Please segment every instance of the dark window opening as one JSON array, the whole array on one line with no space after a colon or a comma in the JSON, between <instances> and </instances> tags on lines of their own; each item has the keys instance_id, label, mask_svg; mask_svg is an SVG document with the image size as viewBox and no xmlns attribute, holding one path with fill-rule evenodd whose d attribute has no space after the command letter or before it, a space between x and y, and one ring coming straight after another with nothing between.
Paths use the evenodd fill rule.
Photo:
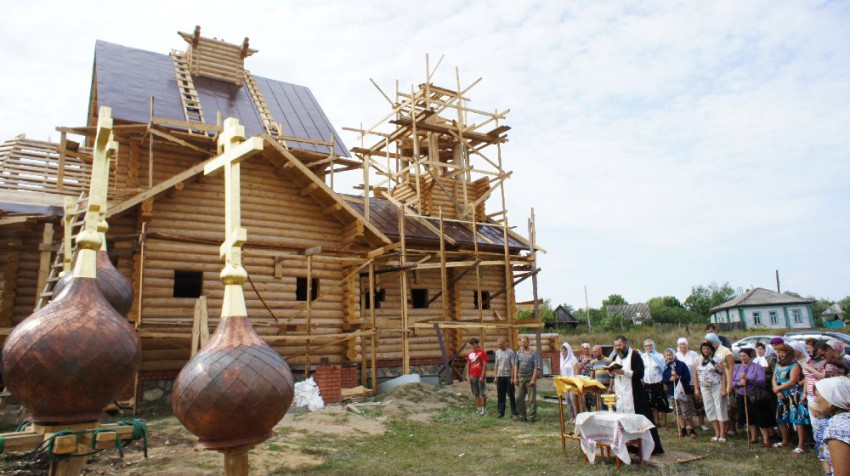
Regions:
<instances>
[{"instance_id":1,"label":"dark window opening","mask_svg":"<svg viewBox=\"0 0 850 476\"><path fill-rule=\"evenodd\" d=\"M385 299L385 292L384 288L379 290L375 290L374 299L369 295L367 290L364 301L365 301L365 309L371 309L371 304L373 299L375 303L375 309L380 309L382 303Z\"/></svg>"},{"instance_id":2,"label":"dark window opening","mask_svg":"<svg viewBox=\"0 0 850 476\"><path fill-rule=\"evenodd\" d=\"M296 301L307 301L307 279L298 277L296 284ZM310 300L314 302L317 298L319 293L319 280L316 278L311 278L311 294Z\"/></svg>"},{"instance_id":3,"label":"dark window opening","mask_svg":"<svg viewBox=\"0 0 850 476\"><path fill-rule=\"evenodd\" d=\"M174 270L174 274L173 297L178 298L197 298L201 296L203 287L203 273L199 271Z\"/></svg>"},{"instance_id":4,"label":"dark window opening","mask_svg":"<svg viewBox=\"0 0 850 476\"><path fill-rule=\"evenodd\" d=\"M486 310L490 309L490 291L481 291L481 295L482 301L481 309ZM478 292L473 290L473 296L474 308L477 310L479 306Z\"/></svg>"},{"instance_id":5,"label":"dark window opening","mask_svg":"<svg viewBox=\"0 0 850 476\"><path fill-rule=\"evenodd\" d=\"M428 304L429 298L427 289L411 289L412 307L415 309L423 309L428 308Z\"/></svg>"}]
</instances>

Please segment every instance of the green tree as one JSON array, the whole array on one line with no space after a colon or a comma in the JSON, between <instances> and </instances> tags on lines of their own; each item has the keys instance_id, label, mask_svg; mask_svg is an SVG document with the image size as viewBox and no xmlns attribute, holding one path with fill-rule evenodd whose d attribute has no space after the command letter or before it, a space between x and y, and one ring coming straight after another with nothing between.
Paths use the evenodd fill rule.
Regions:
<instances>
[{"instance_id":1,"label":"green tree","mask_svg":"<svg viewBox=\"0 0 850 476\"><path fill-rule=\"evenodd\" d=\"M815 320L818 327L823 326L823 319L822 315L828 308L834 304L834 301L823 298L816 300L812 305Z\"/></svg>"},{"instance_id":2,"label":"green tree","mask_svg":"<svg viewBox=\"0 0 850 476\"><path fill-rule=\"evenodd\" d=\"M710 317L710 309L727 301L735 297L736 293L727 282L722 285L718 285L714 282L707 286L699 285L692 287L691 293L686 299L683 306L688 310L705 318Z\"/></svg>"},{"instance_id":3,"label":"green tree","mask_svg":"<svg viewBox=\"0 0 850 476\"><path fill-rule=\"evenodd\" d=\"M842 310L845 314L845 318L846 320L846 316L850 315L850 296L847 296L838 302Z\"/></svg>"},{"instance_id":4,"label":"green tree","mask_svg":"<svg viewBox=\"0 0 850 476\"><path fill-rule=\"evenodd\" d=\"M602 305L603 309L610 305L626 305L629 303L621 295L617 294L610 294L608 298L602 301Z\"/></svg>"},{"instance_id":5,"label":"green tree","mask_svg":"<svg viewBox=\"0 0 850 476\"><path fill-rule=\"evenodd\" d=\"M579 322L579 326L586 326L588 321L588 313L590 316L590 321L592 326L599 326L602 322L605 317L604 312L600 309L591 308L589 312L584 309L576 310L573 314Z\"/></svg>"},{"instance_id":6,"label":"green tree","mask_svg":"<svg viewBox=\"0 0 850 476\"><path fill-rule=\"evenodd\" d=\"M601 327L606 331L612 332L619 331L624 331L634 326L632 320L627 318L620 313L611 313L602 320Z\"/></svg>"},{"instance_id":7,"label":"green tree","mask_svg":"<svg viewBox=\"0 0 850 476\"><path fill-rule=\"evenodd\" d=\"M552 324L554 319L553 309L551 303L551 299L543 299L542 303L539 306L540 318L543 323ZM521 320L524 319L534 319L534 310L522 310L517 313L517 319Z\"/></svg>"},{"instance_id":8,"label":"green tree","mask_svg":"<svg viewBox=\"0 0 850 476\"><path fill-rule=\"evenodd\" d=\"M678 299L672 296L663 296L649 299L647 303L650 309L652 316L652 321L659 323L674 323L672 324L704 322L705 320L702 316L686 309Z\"/></svg>"}]
</instances>

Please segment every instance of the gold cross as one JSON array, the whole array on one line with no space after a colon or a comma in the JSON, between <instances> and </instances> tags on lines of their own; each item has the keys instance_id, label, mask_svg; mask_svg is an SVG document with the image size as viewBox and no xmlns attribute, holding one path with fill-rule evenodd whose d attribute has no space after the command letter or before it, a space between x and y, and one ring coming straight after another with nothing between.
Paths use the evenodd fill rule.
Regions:
<instances>
[{"instance_id":1,"label":"gold cross","mask_svg":"<svg viewBox=\"0 0 850 476\"><path fill-rule=\"evenodd\" d=\"M111 108L101 105L98 116L97 133L94 145L92 169L87 210L84 229L77 235L76 241L80 251L74 271L74 277L96 277L96 269L95 252L101 247L102 241L106 239L100 235L98 230L101 220L101 213L105 210L107 197L109 158L118 150L118 143L114 141L113 128L113 121L111 115Z\"/></svg>"},{"instance_id":2,"label":"gold cross","mask_svg":"<svg viewBox=\"0 0 850 476\"><path fill-rule=\"evenodd\" d=\"M241 246L247 241L247 230L241 227L240 161L263 151L263 141L257 136L244 141L245 129L236 118L229 118L224 121L224 128L218 139L218 156L205 166L204 175L210 175L220 169L224 169L225 193L225 240L220 248L220 257L225 260L225 266L220 275L225 289L222 317L247 315L241 286L247 280L247 273L242 264Z\"/></svg>"}]
</instances>

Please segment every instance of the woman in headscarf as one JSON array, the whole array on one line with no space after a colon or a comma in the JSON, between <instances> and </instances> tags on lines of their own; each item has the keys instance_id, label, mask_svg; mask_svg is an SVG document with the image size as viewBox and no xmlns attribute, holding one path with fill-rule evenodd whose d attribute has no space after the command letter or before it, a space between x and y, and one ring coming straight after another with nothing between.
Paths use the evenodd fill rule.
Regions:
<instances>
[{"instance_id":1,"label":"woman in headscarf","mask_svg":"<svg viewBox=\"0 0 850 476\"><path fill-rule=\"evenodd\" d=\"M812 356L807 362L802 362L801 365L806 383L805 390L809 413L815 450L818 458L824 466L825 471L830 472L827 464L825 455L821 450L823 435L828 422L828 418L820 410L816 402L815 387L817 382L827 377L827 364L835 355L834 348L822 341L812 343Z\"/></svg>"},{"instance_id":2,"label":"woman in headscarf","mask_svg":"<svg viewBox=\"0 0 850 476\"><path fill-rule=\"evenodd\" d=\"M823 452L827 461L831 466L832 473L836 476L845 476L850 475L850 380L846 377L832 377L818 381L815 386L816 392L816 401L820 412L826 416L829 420L823 436Z\"/></svg>"},{"instance_id":3,"label":"woman in headscarf","mask_svg":"<svg viewBox=\"0 0 850 476\"><path fill-rule=\"evenodd\" d=\"M711 342L706 341L699 346L702 359L697 367L697 385L695 385L695 394L697 398L702 398L706 413L706 418L713 427L715 436L711 438L711 442L725 442L725 425L728 420L726 408L722 403L721 391L727 387L726 374L722 367L721 361L715 354L714 347Z\"/></svg>"},{"instance_id":4,"label":"woman in headscarf","mask_svg":"<svg viewBox=\"0 0 850 476\"><path fill-rule=\"evenodd\" d=\"M560 375L564 377L575 377L578 373L579 365L578 360L574 354L572 349L569 343L563 342L561 346L560 361ZM575 394L569 392L564 395L564 397L570 417L569 424L574 424L576 415Z\"/></svg>"},{"instance_id":5,"label":"woman in headscarf","mask_svg":"<svg viewBox=\"0 0 850 476\"><path fill-rule=\"evenodd\" d=\"M693 397L693 388L691 380L691 373L688 365L677 358L677 355L672 348L667 348L664 355L666 363L663 375L663 380L670 405L676 411L674 417L678 419L678 426L680 430L680 437L690 436L692 438L697 438L694 428L693 419L696 413Z\"/></svg>"},{"instance_id":6,"label":"woman in headscarf","mask_svg":"<svg viewBox=\"0 0 850 476\"><path fill-rule=\"evenodd\" d=\"M705 339L714 345L715 352L715 356L720 359L726 379L726 386L722 389L721 396L721 405L724 406L724 415L734 415L735 408L731 403L730 398L734 399L733 394L734 392L732 378L732 371L735 365L734 357L730 349L722 344L721 340L715 332L710 332L705 335ZM730 435L736 434L733 422L723 424L725 434Z\"/></svg>"},{"instance_id":7,"label":"woman in headscarf","mask_svg":"<svg viewBox=\"0 0 850 476\"><path fill-rule=\"evenodd\" d=\"M659 423L659 413L663 413L663 422L660 426L666 429L666 414L670 412L670 408L668 407L666 395L663 388L663 373L665 366L664 357L656 351L655 342L651 339L645 339L644 344L645 352L641 354L644 367L644 375L643 380L644 388L649 404L652 409L655 421Z\"/></svg>"},{"instance_id":8,"label":"woman in headscarf","mask_svg":"<svg viewBox=\"0 0 850 476\"><path fill-rule=\"evenodd\" d=\"M764 388L766 383L764 368L754 362L755 351L751 348L741 348L739 354L741 364L736 365L733 374L734 384L737 388L738 416L738 423L741 428L747 428L750 443L757 443L760 431L764 447L770 447L769 438L769 429L773 427L775 423L771 408L766 401L772 398L772 394Z\"/></svg>"},{"instance_id":9,"label":"woman in headscarf","mask_svg":"<svg viewBox=\"0 0 850 476\"><path fill-rule=\"evenodd\" d=\"M777 415L776 420L782 436L782 442L774 444L774 448L791 447L789 424L795 426L798 439L797 447L793 450L795 454L801 454L805 452L805 425L809 424L808 412L803 401L804 394L800 386L802 379L802 373L794 347L789 344L780 344L775 347L779 361L773 379L773 390L777 397Z\"/></svg>"}]
</instances>

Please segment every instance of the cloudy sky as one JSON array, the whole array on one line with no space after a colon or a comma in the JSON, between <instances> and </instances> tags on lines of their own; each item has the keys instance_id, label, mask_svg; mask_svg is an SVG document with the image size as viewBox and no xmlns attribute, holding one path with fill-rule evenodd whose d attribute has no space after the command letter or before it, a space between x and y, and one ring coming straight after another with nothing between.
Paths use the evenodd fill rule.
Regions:
<instances>
[{"instance_id":1,"label":"cloudy sky","mask_svg":"<svg viewBox=\"0 0 850 476\"><path fill-rule=\"evenodd\" d=\"M387 91L424 81L426 53L434 60L446 55L434 82L453 87L457 65L463 85L484 78L469 94L473 107L490 110L510 108L510 143L503 149L507 169L515 172L507 187L511 222L524 232L531 207L535 209L540 243L549 253L541 258L541 295L583 308L585 285L592 307L613 292L635 303L661 294L685 298L694 284L728 281L734 288L775 287L774 271L779 268L783 287L803 294L838 299L850 294L850 17L848 2L701 1L695 2L519 2L278 1L270 2L16 2L5 5L0 21L3 66L0 70L0 140L22 133L37 139L57 138L54 126L85 124L95 39L163 53L186 46L176 33L201 25L203 34L236 43L247 35L258 52L246 65L254 74L309 86L337 128L373 123L387 113L387 104L368 80L372 78ZM524 284L518 297L528 300L531 288ZM356 135L342 133L349 146L357 144Z\"/></svg>"}]
</instances>

